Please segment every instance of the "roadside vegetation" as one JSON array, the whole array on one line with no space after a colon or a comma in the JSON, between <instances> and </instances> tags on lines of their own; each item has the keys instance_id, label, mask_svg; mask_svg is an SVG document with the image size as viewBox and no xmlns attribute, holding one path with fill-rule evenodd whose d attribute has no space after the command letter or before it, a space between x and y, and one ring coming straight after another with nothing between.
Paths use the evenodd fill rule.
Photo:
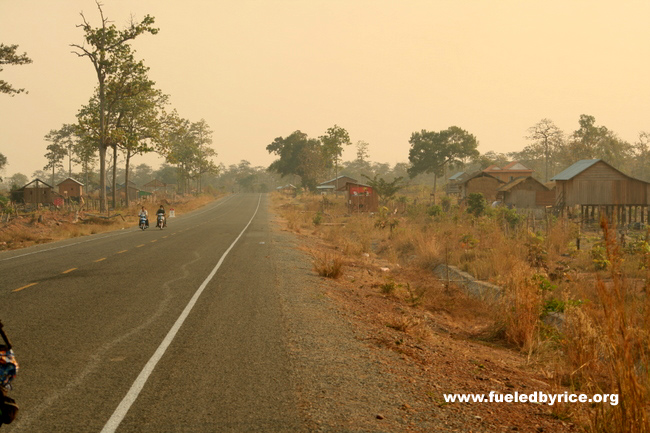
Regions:
<instances>
[{"instance_id":1,"label":"roadside vegetation","mask_svg":"<svg viewBox=\"0 0 650 433\"><path fill-rule=\"evenodd\" d=\"M466 339L521 353L526 357L525 367L542 374L554 392L619 394L620 404L559 404L552 408L553 416L576 424L586 431L605 432L650 432L647 414L649 398L650 303L646 297L650 284L650 251L648 231L618 230L608 221L582 228L575 221L550 215L536 218L505 208L490 208L479 195L462 204L450 197L443 197L436 205L430 202L430 191L422 187L409 187L373 214L348 214L343 197L304 194L294 197L276 193L273 200L288 229L308 237L312 243L321 245L321 251L314 254L314 269L322 276L333 276L326 272L335 260L338 264L336 278L363 267L376 276L373 285L377 293L407 307L410 313L387 319L386 326L414 336L422 342L437 328ZM440 265L451 265L501 289L499 297L478 299L470 295L457 284L435 275L433 270ZM436 319L430 323L422 319L423 312Z\"/></svg>"}]
</instances>

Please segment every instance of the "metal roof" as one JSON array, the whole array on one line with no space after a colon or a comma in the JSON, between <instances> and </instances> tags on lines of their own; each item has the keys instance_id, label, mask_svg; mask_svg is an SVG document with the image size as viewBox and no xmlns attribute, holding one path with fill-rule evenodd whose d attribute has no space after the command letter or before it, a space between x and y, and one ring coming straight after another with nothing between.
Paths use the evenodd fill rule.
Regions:
<instances>
[{"instance_id":1,"label":"metal roof","mask_svg":"<svg viewBox=\"0 0 650 433\"><path fill-rule=\"evenodd\" d=\"M514 187L524 182L529 180L529 179L539 184L545 188L548 189L548 187L540 182L538 180L531 176L522 176L516 178L504 185L499 188L498 187L498 191L505 192L503 191L508 191Z\"/></svg>"},{"instance_id":2,"label":"metal roof","mask_svg":"<svg viewBox=\"0 0 650 433\"><path fill-rule=\"evenodd\" d=\"M459 171L461 172L458 172L449 178L449 180L457 180L459 179L466 174L464 171Z\"/></svg>"},{"instance_id":3,"label":"metal roof","mask_svg":"<svg viewBox=\"0 0 650 433\"><path fill-rule=\"evenodd\" d=\"M550 179L551 181L555 181L560 180L562 181L571 179L585 170L602 160L600 159L591 159L589 160L582 160L578 161L560 173Z\"/></svg>"}]
</instances>

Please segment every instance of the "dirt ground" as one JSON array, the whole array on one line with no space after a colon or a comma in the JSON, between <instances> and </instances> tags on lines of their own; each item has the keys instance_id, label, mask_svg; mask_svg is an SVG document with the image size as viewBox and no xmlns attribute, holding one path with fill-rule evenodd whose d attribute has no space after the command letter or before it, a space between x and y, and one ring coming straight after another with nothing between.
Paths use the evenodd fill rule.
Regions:
<instances>
[{"instance_id":1,"label":"dirt ground","mask_svg":"<svg viewBox=\"0 0 650 433\"><path fill-rule=\"evenodd\" d=\"M481 337L489 333L489 321L481 315L482 303L469 298L456 288L446 287L428 271L402 268L379 259L372 254L363 254L358 257L342 256L335 246L328 245L316 231L303 230L298 234L294 233L304 251L315 256L344 257L343 273L338 279L322 278L328 287L327 294L354 325L358 337L381 358L383 367L400 381L400 387L416 398L401 406L406 416L417 426L419 420L435 420L444 431L486 432L491 431L556 432L580 430L569 418L570 408L565 405L553 405L526 403L447 403L442 394L479 393L488 395L492 391L503 394L542 392L549 393L565 392L549 384L548 375L519 351L485 341ZM428 308L423 308L419 303L426 295ZM281 230L290 231L280 217Z\"/></svg>"}]
</instances>

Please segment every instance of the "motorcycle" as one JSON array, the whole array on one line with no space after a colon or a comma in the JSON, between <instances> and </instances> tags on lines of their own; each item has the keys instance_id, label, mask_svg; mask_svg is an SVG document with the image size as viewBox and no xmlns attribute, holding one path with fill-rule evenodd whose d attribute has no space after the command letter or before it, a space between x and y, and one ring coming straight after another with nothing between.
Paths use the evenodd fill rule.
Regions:
<instances>
[{"instance_id":1,"label":"motorcycle","mask_svg":"<svg viewBox=\"0 0 650 433\"><path fill-rule=\"evenodd\" d=\"M165 218L166 217L162 214L158 214L157 217L157 227L158 227L162 230L164 226Z\"/></svg>"},{"instance_id":2,"label":"motorcycle","mask_svg":"<svg viewBox=\"0 0 650 433\"><path fill-rule=\"evenodd\" d=\"M18 412L18 406L13 398L8 396L8 391L12 389L11 383L15 377L19 367L12 349L12 346L4 332L2 322L0 322L0 335L5 344L0 344L0 426L3 424L9 424L13 422Z\"/></svg>"},{"instance_id":3,"label":"motorcycle","mask_svg":"<svg viewBox=\"0 0 650 433\"><path fill-rule=\"evenodd\" d=\"M146 216L142 215L140 217L139 227L143 230L144 230L147 228L146 221Z\"/></svg>"}]
</instances>

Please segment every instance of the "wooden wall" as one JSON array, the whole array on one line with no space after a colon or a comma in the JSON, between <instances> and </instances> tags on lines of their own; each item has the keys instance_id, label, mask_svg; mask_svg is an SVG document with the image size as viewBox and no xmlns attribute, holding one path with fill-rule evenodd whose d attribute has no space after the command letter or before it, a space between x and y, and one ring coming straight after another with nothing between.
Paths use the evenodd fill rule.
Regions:
<instances>
[{"instance_id":1,"label":"wooden wall","mask_svg":"<svg viewBox=\"0 0 650 433\"><path fill-rule=\"evenodd\" d=\"M494 178L486 176L481 176L468 180L465 184L465 197L472 193L482 193L487 202L490 203L496 200L497 194L497 189L503 184Z\"/></svg>"},{"instance_id":2,"label":"wooden wall","mask_svg":"<svg viewBox=\"0 0 650 433\"><path fill-rule=\"evenodd\" d=\"M576 205L647 205L650 192L650 184L625 176L602 162L599 162L567 181L558 181L559 191L564 191L564 201L567 206Z\"/></svg>"}]
</instances>

